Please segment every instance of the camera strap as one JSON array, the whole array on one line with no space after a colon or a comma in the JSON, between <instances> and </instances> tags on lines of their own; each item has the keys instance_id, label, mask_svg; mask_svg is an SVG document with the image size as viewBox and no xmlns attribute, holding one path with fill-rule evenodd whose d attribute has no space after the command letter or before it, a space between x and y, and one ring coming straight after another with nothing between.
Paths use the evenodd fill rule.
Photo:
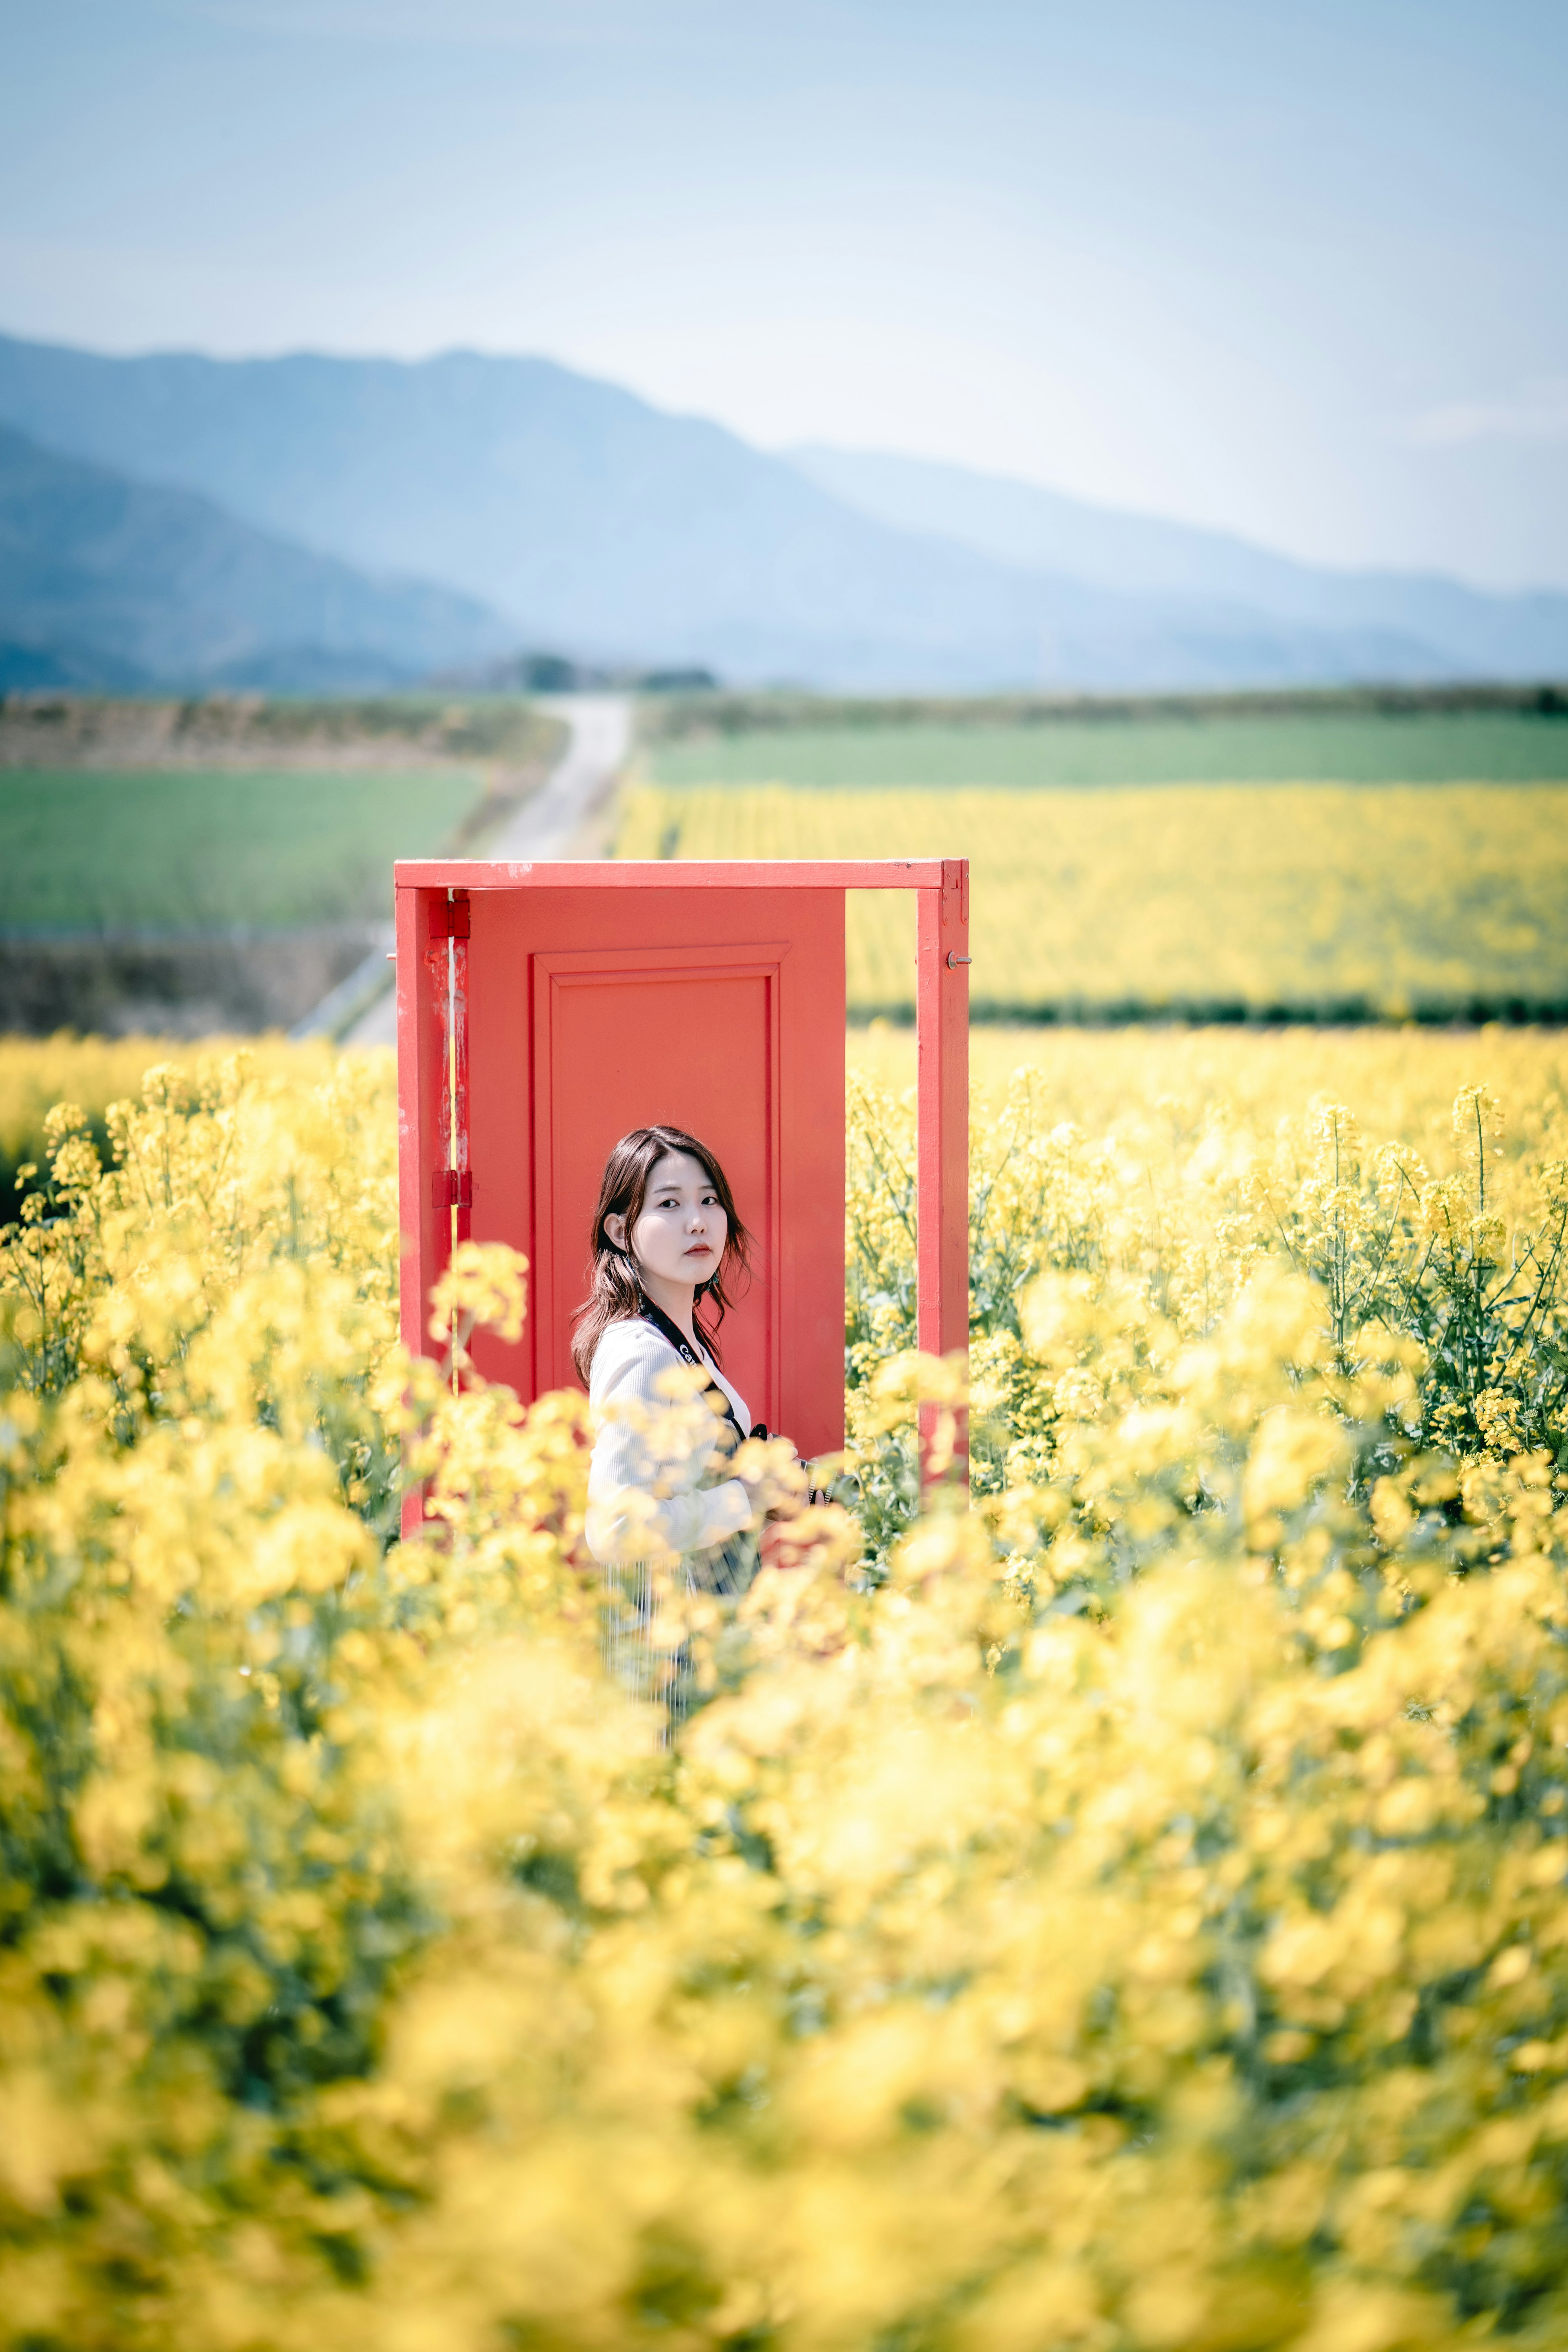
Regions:
<instances>
[{"instance_id":1,"label":"camera strap","mask_svg":"<svg viewBox=\"0 0 1568 2352\"><path fill-rule=\"evenodd\" d=\"M729 1396L720 1382L713 1378L711 1365L694 1349L687 1337L666 1313L644 1295L639 1315L665 1339L684 1363L703 1372L708 1381L707 1394L716 1400L738 1443L743 1442L746 1433L741 1427ZM769 1433L764 1424L756 1423L751 1434L765 1438Z\"/></svg>"}]
</instances>

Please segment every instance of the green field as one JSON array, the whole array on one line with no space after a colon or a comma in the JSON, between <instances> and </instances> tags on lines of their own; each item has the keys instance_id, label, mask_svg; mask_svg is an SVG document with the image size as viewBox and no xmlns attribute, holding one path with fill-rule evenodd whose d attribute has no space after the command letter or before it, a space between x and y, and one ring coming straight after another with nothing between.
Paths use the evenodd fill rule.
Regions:
<instances>
[{"instance_id":1,"label":"green field","mask_svg":"<svg viewBox=\"0 0 1568 2352\"><path fill-rule=\"evenodd\" d=\"M389 914L390 866L394 857L432 854L447 844L485 799L486 781L472 772L132 771L0 769L0 927L7 930L181 932L292 926Z\"/></svg>"},{"instance_id":2,"label":"green field","mask_svg":"<svg viewBox=\"0 0 1568 2352\"><path fill-rule=\"evenodd\" d=\"M1324 709L1063 716L1043 712L1020 720L945 716L907 721L765 724L728 727L716 719L705 733L697 716L681 733L655 738L644 752L645 772L655 783L674 786L778 782L816 790L902 787L934 789L1319 781L1358 783L1523 782L1568 779L1568 716L1523 709L1373 709L1328 708Z\"/></svg>"}]
</instances>

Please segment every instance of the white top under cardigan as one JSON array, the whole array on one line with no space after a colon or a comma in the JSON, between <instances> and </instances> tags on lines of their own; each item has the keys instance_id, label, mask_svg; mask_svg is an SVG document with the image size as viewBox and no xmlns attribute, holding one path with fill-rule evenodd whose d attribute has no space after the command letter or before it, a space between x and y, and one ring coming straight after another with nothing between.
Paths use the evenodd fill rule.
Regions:
<instances>
[{"instance_id":1,"label":"white top under cardigan","mask_svg":"<svg viewBox=\"0 0 1568 2352\"><path fill-rule=\"evenodd\" d=\"M734 1477L708 1487L700 1486L729 1434L726 1423L713 1419L711 1437L700 1421L695 1425L695 1444L683 1457L652 1454L639 1420L669 1415L672 1401L658 1384L682 1360L655 1327L638 1317L610 1323L598 1341L592 1366L589 1394L597 1429L589 1474L585 1535L590 1550L602 1566L621 1566L658 1551L679 1555L707 1550L740 1533L752 1521L752 1503L745 1485ZM746 1404L721 1370L701 1352L713 1379L728 1396L742 1433L752 1426Z\"/></svg>"}]
</instances>

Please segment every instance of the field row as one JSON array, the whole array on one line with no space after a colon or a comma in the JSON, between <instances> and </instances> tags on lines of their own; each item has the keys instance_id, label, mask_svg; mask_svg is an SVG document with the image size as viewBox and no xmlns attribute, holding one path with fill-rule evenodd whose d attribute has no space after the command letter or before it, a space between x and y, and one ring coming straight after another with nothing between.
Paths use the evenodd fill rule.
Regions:
<instances>
[{"instance_id":1,"label":"field row","mask_svg":"<svg viewBox=\"0 0 1568 2352\"><path fill-rule=\"evenodd\" d=\"M1465 1018L1568 1013L1568 785L1353 785L1115 786L1098 791L809 792L779 785L644 786L629 796L617 847L619 856L725 858L966 856L972 863L973 1000L977 1016L1075 1019L1170 1013L1194 1018ZM913 1002L912 919L907 907L881 896L851 901L848 929L849 1005L860 1013L908 1012Z\"/></svg>"},{"instance_id":2,"label":"field row","mask_svg":"<svg viewBox=\"0 0 1568 2352\"><path fill-rule=\"evenodd\" d=\"M563 723L513 698L455 704L415 698L336 703L250 699L175 702L0 698L0 930L179 934L337 923L388 915L392 860L454 848L469 856L549 771L564 738Z\"/></svg>"},{"instance_id":3,"label":"field row","mask_svg":"<svg viewBox=\"0 0 1568 2352\"><path fill-rule=\"evenodd\" d=\"M389 915L394 857L435 854L481 809L487 781L476 769L427 772L405 771L45 771L0 770L0 929L33 931L103 929L158 933L288 927Z\"/></svg>"},{"instance_id":4,"label":"field row","mask_svg":"<svg viewBox=\"0 0 1568 2352\"><path fill-rule=\"evenodd\" d=\"M1536 782L1568 778L1568 720L1553 700L1538 709L1312 709L1213 710L1197 706L1131 715L1110 709L1076 716L1037 709L1031 718L936 708L908 717L836 708L818 719L806 709L789 724L768 724L766 710L734 712L720 705L705 727L700 711L669 712L647 746L650 780L670 785L778 782L818 790L901 787L925 789L1088 787L1130 783Z\"/></svg>"},{"instance_id":5,"label":"field row","mask_svg":"<svg viewBox=\"0 0 1568 2352\"><path fill-rule=\"evenodd\" d=\"M1459 1163L1449 1108L1462 1088L1484 1081L1503 1108L1502 1157L1509 1161L1568 1160L1568 1031L1493 1027L1481 1032L1129 1027L1114 1031L996 1025L975 1029L969 1047L977 1131L1020 1079L1032 1087L1046 1128L1068 1123L1134 1156L1141 1169L1187 1160L1201 1142L1209 1155L1265 1149L1285 1118L1325 1098L1342 1102L1369 1134L1401 1137L1439 1174ZM45 1160L45 1115L60 1099L79 1105L101 1146L109 1104L139 1094L146 1070L192 1049L151 1036L29 1039L0 1036L0 1223L18 1164ZM902 1098L916 1084L915 1039L910 1028L876 1019L847 1036L849 1077ZM258 1079L321 1083L335 1059L330 1045L258 1039L243 1046ZM213 1040L203 1051L220 1052L241 1041Z\"/></svg>"}]
</instances>

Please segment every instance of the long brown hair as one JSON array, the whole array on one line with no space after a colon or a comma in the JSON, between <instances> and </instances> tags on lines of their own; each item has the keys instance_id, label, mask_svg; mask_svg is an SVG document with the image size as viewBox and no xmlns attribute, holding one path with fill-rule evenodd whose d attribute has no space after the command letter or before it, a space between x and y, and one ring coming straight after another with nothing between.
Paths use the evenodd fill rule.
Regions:
<instances>
[{"instance_id":1,"label":"long brown hair","mask_svg":"<svg viewBox=\"0 0 1568 2352\"><path fill-rule=\"evenodd\" d=\"M605 1230L608 1216L623 1217L628 1240L641 1215L653 1170L661 1158L670 1153L687 1154L702 1165L725 1213L728 1236L716 1272L697 1288L693 1320L698 1336L708 1353L719 1361L717 1330L731 1303L724 1284L736 1267L750 1272L752 1239L738 1215L729 1181L714 1154L691 1135L673 1126L658 1124L632 1129L613 1147L606 1162L592 1230L593 1260L589 1298L577 1309L571 1355L580 1379L587 1387L596 1347L608 1324L640 1315L645 1298L631 1250L615 1245ZM699 1305L713 1308L711 1323L705 1322L695 1310Z\"/></svg>"}]
</instances>

